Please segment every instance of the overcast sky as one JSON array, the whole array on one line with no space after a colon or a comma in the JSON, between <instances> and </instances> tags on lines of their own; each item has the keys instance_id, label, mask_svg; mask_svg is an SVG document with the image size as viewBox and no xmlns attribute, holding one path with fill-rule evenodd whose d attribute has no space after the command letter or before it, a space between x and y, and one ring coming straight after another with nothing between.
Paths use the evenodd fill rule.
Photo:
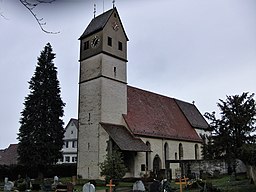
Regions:
<instances>
[{"instance_id":1,"label":"overcast sky","mask_svg":"<svg viewBox=\"0 0 256 192\"><path fill-rule=\"evenodd\" d=\"M218 111L216 104L220 98L226 100L226 95L240 95L244 92L254 93L256 88L256 0L139 0L116 0L116 6L129 39L128 48L128 84L143 89L189 102L195 101L196 105L203 115L206 112ZM78 104L79 38L93 17L93 3L97 4L96 16L112 7L112 0L104 0L58 0L50 5L40 5L34 11L47 22L45 29L55 32L60 31L58 35L50 35L42 32L29 12L16 0L0 0L0 13L5 16L0 18L0 79L1 83L0 108L0 149L6 148L12 143L17 143L17 133L19 129L20 113L24 107L24 98L29 94L28 83L35 70L37 59L46 43L50 42L56 55L54 62L58 71L58 78L60 82L62 99L66 104L64 121L66 126L70 118L77 118Z\"/></svg>"}]
</instances>

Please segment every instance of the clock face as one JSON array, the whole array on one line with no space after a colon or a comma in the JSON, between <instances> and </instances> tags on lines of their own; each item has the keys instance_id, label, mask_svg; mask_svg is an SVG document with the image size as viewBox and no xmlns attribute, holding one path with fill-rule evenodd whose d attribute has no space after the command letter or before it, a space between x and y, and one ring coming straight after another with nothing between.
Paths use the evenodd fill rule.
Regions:
<instances>
[{"instance_id":1,"label":"clock face","mask_svg":"<svg viewBox=\"0 0 256 192\"><path fill-rule=\"evenodd\" d=\"M91 41L91 46L92 48L96 48L100 43L100 39L96 34Z\"/></svg>"}]
</instances>

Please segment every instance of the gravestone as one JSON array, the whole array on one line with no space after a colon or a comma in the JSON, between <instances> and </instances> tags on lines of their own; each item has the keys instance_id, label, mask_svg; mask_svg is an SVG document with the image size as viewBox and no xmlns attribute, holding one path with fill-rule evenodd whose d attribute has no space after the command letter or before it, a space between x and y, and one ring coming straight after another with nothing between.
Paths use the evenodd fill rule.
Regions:
<instances>
[{"instance_id":1,"label":"gravestone","mask_svg":"<svg viewBox=\"0 0 256 192\"><path fill-rule=\"evenodd\" d=\"M83 188L83 192L95 192L95 188L94 185L89 182L85 184L84 184Z\"/></svg>"},{"instance_id":2,"label":"gravestone","mask_svg":"<svg viewBox=\"0 0 256 192\"><path fill-rule=\"evenodd\" d=\"M56 189L58 184L59 184L59 180L58 176L54 176L53 180L54 180L53 184L52 185L52 189L56 190L54 189Z\"/></svg>"},{"instance_id":3,"label":"gravestone","mask_svg":"<svg viewBox=\"0 0 256 192\"><path fill-rule=\"evenodd\" d=\"M10 181L9 182L7 177L5 178L4 191L7 192L11 191L14 186L14 183Z\"/></svg>"},{"instance_id":4,"label":"gravestone","mask_svg":"<svg viewBox=\"0 0 256 192\"><path fill-rule=\"evenodd\" d=\"M133 185L133 192L144 192L145 191L145 187L142 181L140 180L136 181Z\"/></svg>"},{"instance_id":5,"label":"gravestone","mask_svg":"<svg viewBox=\"0 0 256 192\"><path fill-rule=\"evenodd\" d=\"M149 188L149 192L160 192L161 190L161 184L158 180L154 180L152 184L151 184Z\"/></svg>"}]
</instances>

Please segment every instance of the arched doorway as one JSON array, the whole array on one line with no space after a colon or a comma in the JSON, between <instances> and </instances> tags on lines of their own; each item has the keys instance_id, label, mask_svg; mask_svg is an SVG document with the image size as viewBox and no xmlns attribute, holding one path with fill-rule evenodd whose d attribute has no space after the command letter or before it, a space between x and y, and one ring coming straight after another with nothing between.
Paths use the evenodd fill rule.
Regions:
<instances>
[{"instance_id":1,"label":"arched doorway","mask_svg":"<svg viewBox=\"0 0 256 192\"><path fill-rule=\"evenodd\" d=\"M161 168L161 160L159 156L160 155L156 155L153 160L153 172L155 175L157 179L159 172Z\"/></svg>"}]
</instances>

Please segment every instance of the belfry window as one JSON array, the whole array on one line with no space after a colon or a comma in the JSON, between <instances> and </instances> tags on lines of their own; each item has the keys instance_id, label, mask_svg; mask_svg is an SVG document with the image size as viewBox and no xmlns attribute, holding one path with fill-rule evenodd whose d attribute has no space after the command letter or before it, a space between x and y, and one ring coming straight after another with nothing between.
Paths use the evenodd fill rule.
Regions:
<instances>
[{"instance_id":1,"label":"belfry window","mask_svg":"<svg viewBox=\"0 0 256 192\"><path fill-rule=\"evenodd\" d=\"M89 48L89 41L85 41L87 42L84 42L84 50L90 49Z\"/></svg>"},{"instance_id":2,"label":"belfry window","mask_svg":"<svg viewBox=\"0 0 256 192\"><path fill-rule=\"evenodd\" d=\"M118 50L122 51L123 49L122 42L118 41Z\"/></svg>"},{"instance_id":3,"label":"belfry window","mask_svg":"<svg viewBox=\"0 0 256 192\"><path fill-rule=\"evenodd\" d=\"M112 38L110 37L108 37L108 45L111 46L112 46Z\"/></svg>"}]
</instances>

